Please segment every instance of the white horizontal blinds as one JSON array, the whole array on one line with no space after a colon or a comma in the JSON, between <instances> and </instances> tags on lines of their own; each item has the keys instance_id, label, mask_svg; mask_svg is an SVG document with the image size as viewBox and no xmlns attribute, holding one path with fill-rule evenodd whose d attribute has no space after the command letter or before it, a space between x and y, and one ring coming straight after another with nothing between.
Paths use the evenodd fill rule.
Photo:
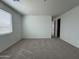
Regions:
<instances>
[{"instance_id":1,"label":"white horizontal blinds","mask_svg":"<svg viewBox=\"0 0 79 59\"><path fill-rule=\"evenodd\" d=\"M1 9L0 10L0 35L5 34L11 33L12 31L12 15L9 13Z\"/></svg>"}]
</instances>

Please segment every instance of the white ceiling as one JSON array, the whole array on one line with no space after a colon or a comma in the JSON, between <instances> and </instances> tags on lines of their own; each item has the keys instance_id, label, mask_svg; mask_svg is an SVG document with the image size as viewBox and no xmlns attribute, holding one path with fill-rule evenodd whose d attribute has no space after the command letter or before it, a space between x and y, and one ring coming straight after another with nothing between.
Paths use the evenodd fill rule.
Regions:
<instances>
[{"instance_id":1,"label":"white ceiling","mask_svg":"<svg viewBox=\"0 0 79 59\"><path fill-rule=\"evenodd\" d=\"M29 14L32 15L47 15L56 16L61 14L69 10L73 7L74 7L79 4L79 0L46 0L48 1L40 0L20 0L20 2L18 2L11 0L2 0L5 2L20 12L27 15Z\"/></svg>"}]
</instances>

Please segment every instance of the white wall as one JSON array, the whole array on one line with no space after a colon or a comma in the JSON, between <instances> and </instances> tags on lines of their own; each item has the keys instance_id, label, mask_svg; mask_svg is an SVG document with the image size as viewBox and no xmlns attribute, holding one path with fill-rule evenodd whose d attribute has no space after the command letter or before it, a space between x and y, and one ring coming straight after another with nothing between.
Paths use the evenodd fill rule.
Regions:
<instances>
[{"instance_id":1,"label":"white wall","mask_svg":"<svg viewBox=\"0 0 79 59\"><path fill-rule=\"evenodd\" d=\"M11 13L12 15L12 21L13 25L12 23L13 27L13 32L11 34L3 35L1 36L0 34L0 52L11 46L13 44L21 39L21 20L22 16L8 7L1 2L0 3L0 9L6 10L6 11ZM6 18L6 20L7 20L7 19Z\"/></svg>"},{"instance_id":2,"label":"white wall","mask_svg":"<svg viewBox=\"0 0 79 59\"><path fill-rule=\"evenodd\" d=\"M23 22L23 38L51 38L51 23L52 19L51 18L53 17L49 16L25 16Z\"/></svg>"},{"instance_id":3,"label":"white wall","mask_svg":"<svg viewBox=\"0 0 79 59\"><path fill-rule=\"evenodd\" d=\"M52 31L52 36L54 36L54 21L52 21L52 28L51 33Z\"/></svg>"},{"instance_id":4,"label":"white wall","mask_svg":"<svg viewBox=\"0 0 79 59\"><path fill-rule=\"evenodd\" d=\"M61 16L60 15L61 21L61 38L65 41L73 45L74 45L74 46L79 48L79 6L78 6L74 8Z\"/></svg>"}]
</instances>

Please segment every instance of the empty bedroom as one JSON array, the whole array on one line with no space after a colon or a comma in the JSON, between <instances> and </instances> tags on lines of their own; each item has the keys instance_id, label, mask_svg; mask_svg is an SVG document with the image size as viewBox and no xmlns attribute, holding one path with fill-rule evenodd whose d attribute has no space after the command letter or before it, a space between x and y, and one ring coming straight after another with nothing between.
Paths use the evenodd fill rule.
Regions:
<instances>
[{"instance_id":1,"label":"empty bedroom","mask_svg":"<svg viewBox=\"0 0 79 59\"><path fill-rule=\"evenodd\" d=\"M0 59L79 59L79 0L0 0Z\"/></svg>"}]
</instances>

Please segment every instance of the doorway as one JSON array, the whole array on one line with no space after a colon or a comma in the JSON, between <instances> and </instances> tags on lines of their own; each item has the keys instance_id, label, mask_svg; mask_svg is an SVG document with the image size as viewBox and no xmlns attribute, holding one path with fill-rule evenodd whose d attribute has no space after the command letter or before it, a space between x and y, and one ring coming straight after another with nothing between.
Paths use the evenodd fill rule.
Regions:
<instances>
[{"instance_id":1,"label":"doorway","mask_svg":"<svg viewBox=\"0 0 79 59\"><path fill-rule=\"evenodd\" d=\"M60 17L57 21L57 38L60 38L60 27L61 21Z\"/></svg>"}]
</instances>

